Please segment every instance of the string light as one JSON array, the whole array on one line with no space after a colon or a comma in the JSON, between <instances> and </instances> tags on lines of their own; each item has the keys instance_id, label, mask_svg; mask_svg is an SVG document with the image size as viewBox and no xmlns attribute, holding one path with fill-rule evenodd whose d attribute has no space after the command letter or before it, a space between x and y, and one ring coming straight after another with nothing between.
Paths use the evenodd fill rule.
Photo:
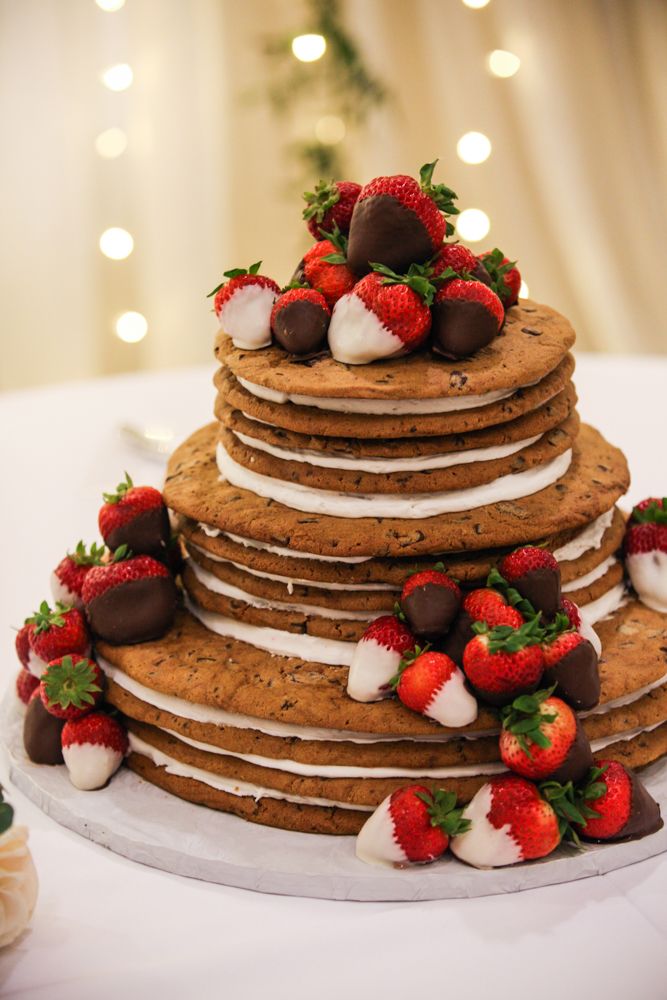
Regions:
<instances>
[{"instance_id":1,"label":"string light","mask_svg":"<svg viewBox=\"0 0 667 1000\"><path fill-rule=\"evenodd\" d=\"M335 145L344 139L346 132L346 127L344 122L340 117L333 115L327 115L319 119L315 126L315 135L318 141L325 145Z\"/></svg>"},{"instance_id":2,"label":"string light","mask_svg":"<svg viewBox=\"0 0 667 1000\"><path fill-rule=\"evenodd\" d=\"M490 220L487 214L482 210L475 208L469 208L462 211L456 218L456 232L463 239L468 242L477 242L485 238L490 229Z\"/></svg>"},{"instance_id":3,"label":"string light","mask_svg":"<svg viewBox=\"0 0 667 1000\"><path fill-rule=\"evenodd\" d=\"M521 298L530 298L530 293L529 288L525 281L522 280L520 285L519 296Z\"/></svg>"},{"instance_id":4,"label":"string light","mask_svg":"<svg viewBox=\"0 0 667 1000\"><path fill-rule=\"evenodd\" d=\"M102 157L106 159L113 159L123 154L127 146L127 137L124 131L117 127L111 127L98 135L95 141L95 148L97 153Z\"/></svg>"},{"instance_id":5,"label":"string light","mask_svg":"<svg viewBox=\"0 0 667 1000\"><path fill-rule=\"evenodd\" d=\"M513 53L505 50L494 50L487 56L487 63L489 71L494 75L501 78L508 78L514 76L520 67L521 63L520 58Z\"/></svg>"},{"instance_id":6,"label":"string light","mask_svg":"<svg viewBox=\"0 0 667 1000\"><path fill-rule=\"evenodd\" d=\"M292 52L297 59L303 62L312 62L318 60L323 56L326 50L326 39L321 34L304 34L295 37L292 41Z\"/></svg>"},{"instance_id":7,"label":"string light","mask_svg":"<svg viewBox=\"0 0 667 1000\"><path fill-rule=\"evenodd\" d=\"M457 154L462 161L469 164L479 164L487 160L492 150L492 146L490 141L487 136L480 132L471 131L465 134L458 140L457 147Z\"/></svg>"},{"instance_id":8,"label":"string light","mask_svg":"<svg viewBox=\"0 0 667 1000\"><path fill-rule=\"evenodd\" d=\"M132 85L133 79L133 72L131 67L126 62L108 67L102 74L101 78L104 85L110 90L116 92L120 92L126 90Z\"/></svg>"},{"instance_id":9,"label":"string light","mask_svg":"<svg viewBox=\"0 0 667 1000\"><path fill-rule=\"evenodd\" d=\"M491 0L462 0L465 6L471 9L481 9L488 5Z\"/></svg>"},{"instance_id":10,"label":"string light","mask_svg":"<svg viewBox=\"0 0 667 1000\"><path fill-rule=\"evenodd\" d=\"M115 326L115 331L118 338L126 343L137 343L145 337L148 331L148 324L144 315L135 311L127 311L118 317Z\"/></svg>"},{"instance_id":11,"label":"string light","mask_svg":"<svg viewBox=\"0 0 667 1000\"><path fill-rule=\"evenodd\" d=\"M128 257L132 253L134 246L134 241L132 235L127 231L121 228L113 227L104 231L100 237L99 242L99 247L102 253L107 257L114 260L122 260Z\"/></svg>"},{"instance_id":12,"label":"string light","mask_svg":"<svg viewBox=\"0 0 667 1000\"><path fill-rule=\"evenodd\" d=\"M115 12L121 9L125 5L125 0L95 0L98 7L105 12Z\"/></svg>"}]
</instances>

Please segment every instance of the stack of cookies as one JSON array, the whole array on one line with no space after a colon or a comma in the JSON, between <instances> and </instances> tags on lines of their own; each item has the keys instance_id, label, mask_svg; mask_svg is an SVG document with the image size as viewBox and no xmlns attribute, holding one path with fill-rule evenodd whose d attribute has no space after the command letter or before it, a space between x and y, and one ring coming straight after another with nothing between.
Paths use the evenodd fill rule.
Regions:
<instances>
[{"instance_id":1,"label":"stack of cookies","mask_svg":"<svg viewBox=\"0 0 667 1000\"><path fill-rule=\"evenodd\" d=\"M353 366L334 361L328 353L294 357L275 345L259 351L239 350L225 334L217 341L216 422L196 432L174 453L164 491L188 557L182 576L186 603L166 637L138 646L97 645L108 679L107 699L125 715L130 739L129 767L151 782L185 799L272 826L317 833L356 834L371 811L392 791L410 782L452 789L465 803L491 773L500 772L497 714L485 707L470 726L450 730L389 700L367 705L351 700L345 689L356 644L372 619L392 611L408 574L440 564L466 588L479 586L508 551L527 542L548 547L559 561L564 592L596 627L602 643L600 703L583 721L594 750L637 768L667 753L667 622L663 616L627 598L618 553L625 522L616 505L630 482L624 456L592 428L579 423L572 377L574 332L562 315L525 299L508 311L503 334L468 360L448 361L427 351L411 357Z\"/></svg>"}]
</instances>

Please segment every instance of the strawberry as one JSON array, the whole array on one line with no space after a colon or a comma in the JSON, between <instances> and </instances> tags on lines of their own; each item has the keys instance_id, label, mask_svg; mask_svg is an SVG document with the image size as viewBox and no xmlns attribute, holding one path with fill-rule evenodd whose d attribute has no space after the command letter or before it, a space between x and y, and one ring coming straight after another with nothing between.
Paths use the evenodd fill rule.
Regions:
<instances>
[{"instance_id":1,"label":"strawberry","mask_svg":"<svg viewBox=\"0 0 667 1000\"><path fill-rule=\"evenodd\" d=\"M632 584L642 603L656 611L667 613L667 499L647 498L634 508L628 523L624 539L625 564Z\"/></svg>"},{"instance_id":2,"label":"strawberry","mask_svg":"<svg viewBox=\"0 0 667 1000\"><path fill-rule=\"evenodd\" d=\"M62 729L61 740L63 757L73 785L82 790L92 790L102 788L119 767L128 749L128 737L125 729L116 719L100 711L96 711L79 718L67 721Z\"/></svg>"},{"instance_id":3,"label":"strawberry","mask_svg":"<svg viewBox=\"0 0 667 1000\"><path fill-rule=\"evenodd\" d=\"M585 821L576 827L579 834L586 839L597 841L637 839L655 832L663 827L659 806L633 771L617 761L600 760L590 772L586 783L576 791L575 801L583 815Z\"/></svg>"},{"instance_id":4,"label":"strawberry","mask_svg":"<svg viewBox=\"0 0 667 1000\"><path fill-rule=\"evenodd\" d=\"M429 263L435 277L450 269L455 273L449 277L472 274L479 263L472 251L458 243L444 243Z\"/></svg>"},{"instance_id":5,"label":"strawberry","mask_svg":"<svg viewBox=\"0 0 667 1000\"><path fill-rule=\"evenodd\" d=\"M548 619L553 618L557 612L561 602L561 591L560 570L557 562L552 553L543 548L532 546L524 546L505 556L498 567L503 578Z\"/></svg>"},{"instance_id":6,"label":"strawberry","mask_svg":"<svg viewBox=\"0 0 667 1000\"><path fill-rule=\"evenodd\" d=\"M444 634L449 628L459 609L461 602L461 592L459 586L446 574L437 568L412 574L405 583L401 594L400 605L413 633L419 637L432 639Z\"/></svg>"},{"instance_id":7,"label":"strawberry","mask_svg":"<svg viewBox=\"0 0 667 1000\"><path fill-rule=\"evenodd\" d=\"M261 265L261 260L246 269L236 268L223 273L229 280L218 285L207 297L214 296L214 310L224 332L231 337L235 346L240 349L253 350L268 346L271 342L270 318L274 301L280 293L280 289L276 282L258 273Z\"/></svg>"},{"instance_id":8,"label":"strawberry","mask_svg":"<svg viewBox=\"0 0 667 1000\"><path fill-rule=\"evenodd\" d=\"M411 785L394 792L385 799L365 823L358 835L356 843L357 858L367 863L403 867L409 863L428 863L441 856L448 847L450 837L464 833L471 825L461 819L461 810L456 808L456 794L442 790L431 791L424 785Z\"/></svg>"},{"instance_id":9,"label":"strawberry","mask_svg":"<svg viewBox=\"0 0 667 1000\"><path fill-rule=\"evenodd\" d=\"M29 670L24 667L19 670L16 679L16 691L18 696L23 703L27 705L33 692L39 684L39 678L32 674Z\"/></svg>"},{"instance_id":10,"label":"strawberry","mask_svg":"<svg viewBox=\"0 0 667 1000\"><path fill-rule=\"evenodd\" d=\"M29 669L30 659L30 644L29 642L30 628L26 622L17 632L15 640L15 647L18 658L24 668Z\"/></svg>"},{"instance_id":11,"label":"strawberry","mask_svg":"<svg viewBox=\"0 0 667 1000\"><path fill-rule=\"evenodd\" d=\"M303 217L307 222L308 230L317 241L322 232L331 232L336 225L342 234L349 232L351 218L355 204L362 189L358 183L347 181L333 181L329 183L320 181L313 192L305 192L303 196L307 206L303 211Z\"/></svg>"},{"instance_id":12,"label":"strawberry","mask_svg":"<svg viewBox=\"0 0 667 1000\"><path fill-rule=\"evenodd\" d=\"M471 724L477 717L477 701L466 688L464 675L457 665L445 654L433 651L428 651L405 656L398 674L393 683L399 698L406 707L438 722L445 727L457 728Z\"/></svg>"},{"instance_id":13,"label":"strawberry","mask_svg":"<svg viewBox=\"0 0 667 1000\"><path fill-rule=\"evenodd\" d=\"M468 820L471 825L468 831L453 837L450 850L461 860L478 868L498 867L547 856L560 844L561 828L555 811L533 783L515 775L502 775L490 778L463 809L462 818Z\"/></svg>"},{"instance_id":14,"label":"strawberry","mask_svg":"<svg viewBox=\"0 0 667 1000\"><path fill-rule=\"evenodd\" d=\"M96 707L102 699L104 682L104 676L98 664L85 657L68 655L51 661L40 681L40 694L45 708L54 716L67 720L81 717Z\"/></svg>"},{"instance_id":15,"label":"strawberry","mask_svg":"<svg viewBox=\"0 0 667 1000\"><path fill-rule=\"evenodd\" d=\"M598 665L598 656L592 644L578 631L567 630L561 632L543 644L543 649L545 664L544 683L555 688L555 693L574 709L580 711L592 709L598 704L600 696L600 681Z\"/></svg>"},{"instance_id":16,"label":"strawberry","mask_svg":"<svg viewBox=\"0 0 667 1000\"><path fill-rule=\"evenodd\" d=\"M358 279L346 265L346 240L338 230L314 245L305 254L297 272L310 287L322 293L331 310L339 299L352 290Z\"/></svg>"},{"instance_id":17,"label":"strawberry","mask_svg":"<svg viewBox=\"0 0 667 1000\"><path fill-rule=\"evenodd\" d=\"M334 307L329 330L329 345L335 360L350 364L364 364L374 360L402 355L414 351L426 341L431 323L431 315L429 307L436 289L427 278L427 269L412 265L407 275L398 275L378 264L376 269L356 284L351 292L341 297Z\"/></svg>"},{"instance_id":18,"label":"strawberry","mask_svg":"<svg viewBox=\"0 0 667 1000\"><path fill-rule=\"evenodd\" d=\"M455 278L445 282L436 294L433 306L432 341L434 350L438 353L453 359L471 355L491 342L498 335L504 319L504 312L501 301L491 289L480 281Z\"/></svg>"},{"instance_id":19,"label":"strawberry","mask_svg":"<svg viewBox=\"0 0 667 1000\"><path fill-rule=\"evenodd\" d=\"M50 661L67 654L78 654L86 657L90 651L90 636L84 617L79 609L67 607L59 602L53 611L44 600L37 612L27 620L29 626L30 664L29 668L35 676L40 677Z\"/></svg>"},{"instance_id":20,"label":"strawberry","mask_svg":"<svg viewBox=\"0 0 667 1000\"><path fill-rule=\"evenodd\" d=\"M23 733L23 740L24 748L29 759L34 763L54 766L64 763L61 742L61 735L65 722L49 713L44 706L40 694L39 684L33 691L30 697L24 718Z\"/></svg>"},{"instance_id":21,"label":"strawberry","mask_svg":"<svg viewBox=\"0 0 667 1000\"><path fill-rule=\"evenodd\" d=\"M113 644L137 643L157 638L164 634L172 624L177 605L177 592L173 578L164 565L146 554L133 557L122 547L116 551L113 562L92 568L84 582L83 599L90 626L95 635Z\"/></svg>"},{"instance_id":22,"label":"strawberry","mask_svg":"<svg viewBox=\"0 0 667 1000\"><path fill-rule=\"evenodd\" d=\"M363 187L355 204L349 229L348 263L353 272L363 276L369 271L373 262L377 262L397 271L403 271L414 263L421 263L438 251L445 236L454 231L444 216L458 214L458 210L455 206L456 194L444 185L432 185L432 176L437 160L420 168L420 182L406 175L383 176L374 179Z\"/></svg>"},{"instance_id":23,"label":"strawberry","mask_svg":"<svg viewBox=\"0 0 667 1000\"><path fill-rule=\"evenodd\" d=\"M325 344L331 316L330 310L326 300L322 293L311 288L295 287L284 291L275 301L271 314L271 328L278 343L288 352L299 355L313 353L321 349Z\"/></svg>"},{"instance_id":24,"label":"strawberry","mask_svg":"<svg viewBox=\"0 0 667 1000\"><path fill-rule=\"evenodd\" d=\"M525 622L523 615L514 607L507 603L503 596L494 589L488 587L475 590L467 594L463 601L463 608L469 615L473 622L477 621L484 622L490 627L502 625L518 628Z\"/></svg>"},{"instance_id":25,"label":"strawberry","mask_svg":"<svg viewBox=\"0 0 667 1000\"><path fill-rule=\"evenodd\" d=\"M572 601L563 595L558 613L563 614L567 617L570 628L573 629L590 642L598 658L600 657L602 650L601 643L596 631L585 616L581 612L580 608Z\"/></svg>"},{"instance_id":26,"label":"strawberry","mask_svg":"<svg viewBox=\"0 0 667 1000\"><path fill-rule=\"evenodd\" d=\"M51 579L51 589L54 600L59 601L64 604L82 608L81 592L84 579L91 566L100 564L105 551L104 547L93 543L89 552L82 541L79 541L73 553L68 553L60 562L53 572Z\"/></svg>"},{"instance_id":27,"label":"strawberry","mask_svg":"<svg viewBox=\"0 0 667 1000\"><path fill-rule=\"evenodd\" d=\"M518 301L521 284L521 276L519 271L516 267L516 261L509 261L499 249L495 249L479 255L479 260L491 279L491 287L500 299L506 311Z\"/></svg>"},{"instance_id":28,"label":"strawberry","mask_svg":"<svg viewBox=\"0 0 667 1000\"><path fill-rule=\"evenodd\" d=\"M544 667L544 655L540 644L543 638L543 632L540 628L537 619L533 618L517 629L507 626L497 626L491 629L483 622L478 622L473 625L475 636L466 646L463 655L463 669L476 694L484 701L490 704L500 706L507 704L520 694L529 694L538 687Z\"/></svg>"},{"instance_id":29,"label":"strawberry","mask_svg":"<svg viewBox=\"0 0 667 1000\"><path fill-rule=\"evenodd\" d=\"M348 675L347 694L356 701L365 702L377 701L390 696L393 692L390 682L397 672L403 655L414 650L416 643L415 637L403 622L394 615L385 615L372 622L365 631L354 651Z\"/></svg>"},{"instance_id":30,"label":"strawberry","mask_svg":"<svg viewBox=\"0 0 667 1000\"><path fill-rule=\"evenodd\" d=\"M154 555L161 552L170 538L170 529L168 513L159 490L148 486L134 486L132 479L126 471L124 481L117 485L115 493L103 493L104 503L98 513L98 525L105 542L112 551L124 546L130 547L135 554L149 554ZM92 565L100 565L101 560L97 559Z\"/></svg>"},{"instance_id":31,"label":"strawberry","mask_svg":"<svg viewBox=\"0 0 667 1000\"><path fill-rule=\"evenodd\" d=\"M504 708L501 714L503 724L499 745L501 759L508 768L524 777L536 780L552 780L558 782L578 781L586 774L593 761L590 745L578 718L570 707L561 699L553 696L551 688L528 695L523 695Z\"/></svg>"}]
</instances>

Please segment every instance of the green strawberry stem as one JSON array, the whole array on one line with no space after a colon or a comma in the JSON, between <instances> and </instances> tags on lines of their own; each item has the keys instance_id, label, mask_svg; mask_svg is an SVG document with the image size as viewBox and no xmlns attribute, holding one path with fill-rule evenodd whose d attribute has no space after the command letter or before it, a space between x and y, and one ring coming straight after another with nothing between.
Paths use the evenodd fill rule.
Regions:
<instances>
[{"instance_id":1,"label":"green strawberry stem","mask_svg":"<svg viewBox=\"0 0 667 1000\"><path fill-rule=\"evenodd\" d=\"M507 625L500 625L489 628L488 624L482 621L473 623L472 630L478 635L488 636L488 651L492 654L499 652L515 653L529 646L540 644L544 639L545 631L540 623L539 616L535 615L518 628Z\"/></svg>"},{"instance_id":2,"label":"green strawberry stem","mask_svg":"<svg viewBox=\"0 0 667 1000\"><path fill-rule=\"evenodd\" d=\"M68 555L76 565L82 566L87 565L100 565L106 550L104 545L98 546L94 541L90 548L90 552L88 552L82 540L77 543L74 553L68 553Z\"/></svg>"},{"instance_id":3,"label":"green strawberry stem","mask_svg":"<svg viewBox=\"0 0 667 1000\"><path fill-rule=\"evenodd\" d=\"M508 261L504 263L505 254L497 247L483 256L481 262L491 279L491 284L492 290L502 298L502 293L506 293L510 290L505 280L505 275L516 266L517 261Z\"/></svg>"},{"instance_id":4,"label":"green strawberry stem","mask_svg":"<svg viewBox=\"0 0 667 1000\"><path fill-rule=\"evenodd\" d=\"M126 470L125 473L125 480L117 485L115 493L103 493L103 498L106 503L115 504L125 497L128 491L133 488L133 482Z\"/></svg>"},{"instance_id":5,"label":"green strawberry stem","mask_svg":"<svg viewBox=\"0 0 667 1000\"><path fill-rule=\"evenodd\" d=\"M652 501L644 510L640 510L636 507L633 508L630 520L633 523L646 523L667 524L667 497L659 501Z\"/></svg>"},{"instance_id":6,"label":"green strawberry stem","mask_svg":"<svg viewBox=\"0 0 667 1000\"><path fill-rule=\"evenodd\" d=\"M224 277L230 280L244 275L256 275L259 271L262 261L258 261L251 265L248 269L240 268L235 268L225 272L223 272ZM207 294L207 298L214 296L228 282L224 281L216 286L212 291Z\"/></svg>"},{"instance_id":7,"label":"green strawberry stem","mask_svg":"<svg viewBox=\"0 0 667 1000\"><path fill-rule=\"evenodd\" d=\"M55 610L52 610L47 602L43 601L40 605L39 610L26 620L26 624L34 624L36 627L35 631L38 633L49 631L52 627L62 627L66 624L63 614L70 609L62 602L57 602Z\"/></svg>"},{"instance_id":8,"label":"green strawberry stem","mask_svg":"<svg viewBox=\"0 0 667 1000\"><path fill-rule=\"evenodd\" d=\"M449 837L464 833L471 828L471 821L462 817L463 809L455 809L457 798L456 794L439 788L433 793L429 794L422 792L417 792L415 796L425 803L430 818L431 826L440 828Z\"/></svg>"},{"instance_id":9,"label":"green strawberry stem","mask_svg":"<svg viewBox=\"0 0 667 1000\"><path fill-rule=\"evenodd\" d=\"M95 667L92 661L84 658L75 663L70 655L63 657L61 663L52 663L41 677L47 699L50 705L59 705L63 710L72 706L79 709L96 704L94 695L101 692L101 687L97 684Z\"/></svg>"},{"instance_id":10,"label":"green strawberry stem","mask_svg":"<svg viewBox=\"0 0 667 1000\"><path fill-rule=\"evenodd\" d=\"M320 180L316 186L314 192L304 192L303 197L306 202L306 207L303 211L302 216L307 221L314 218L317 223L321 223L325 215L340 199L340 192L334 180L328 182Z\"/></svg>"},{"instance_id":11,"label":"green strawberry stem","mask_svg":"<svg viewBox=\"0 0 667 1000\"><path fill-rule=\"evenodd\" d=\"M428 642L421 647L417 645L413 650L408 650L402 655L397 673L393 676L389 682L389 686L394 689L397 689L401 677L406 668L412 664L419 656L426 652L431 648L431 644Z\"/></svg>"},{"instance_id":12,"label":"green strawberry stem","mask_svg":"<svg viewBox=\"0 0 667 1000\"><path fill-rule=\"evenodd\" d=\"M552 745L550 739L541 731L541 724L550 723L557 719L557 713L544 714L540 710L542 703L553 694L556 685L531 694L519 696L509 705L501 709L501 717L503 729L515 735L520 747L529 758L534 759L528 743L533 744L543 749L547 749Z\"/></svg>"},{"instance_id":13,"label":"green strawberry stem","mask_svg":"<svg viewBox=\"0 0 667 1000\"><path fill-rule=\"evenodd\" d=\"M407 274L399 275L382 263L371 262L371 269L382 276L382 285L405 285L417 293L428 307L432 306L437 289L435 284L431 281L432 269L427 265L411 264Z\"/></svg>"},{"instance_id":14,"label":"green strawberry stem","mask_svg":"<svg viewBox=\"0 0 667 1000\"><path fill-rule=\"evenodd\" d=\"M605 795L607 788L606 784L598 780L606 770L606 766L602 768L592 767L586 779L575 786L572 781L562 784L552 780L539 783L538 788L543 797L550 803L558 818L561 837L569 840L580 847L581 843L577 830L571 824L583 827L588 819L599 818L600 814L588 804Z\"/></svg>"},{"instance_id":15,"label":"green strawberry stem","mask_svg":"<svg viewBox=\"0 0 667 1000\"><path fill-rule=\"evenodd\" d=\"M457 194L451 189L443 184L439 184L433 185L432 180L433 173L438 160L423 165L420 170L420 184L423 192L434 201L441 212L446 215L452 215L459 214L459 210L454 203L457 199ZM448 224L448 235L453 229Z\"/></svg>"}]
</instances>

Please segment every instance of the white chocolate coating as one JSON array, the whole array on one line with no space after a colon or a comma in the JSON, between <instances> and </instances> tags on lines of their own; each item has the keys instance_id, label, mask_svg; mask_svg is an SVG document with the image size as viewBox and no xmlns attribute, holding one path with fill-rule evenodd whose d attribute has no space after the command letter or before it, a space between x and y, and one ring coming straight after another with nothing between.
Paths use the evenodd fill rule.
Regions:
<instances>
[{"instance_id":1,"label":"white chocolate coating","mask_svg":"<svg viewBox=\"0 0 667 1000\"><path fill-rule=\"evenodd\" d=\"M522 861L522 853L518 844L511 834L511 826L507 824L498 829L491 824L488 819L492 804L492 785L484 784L463 811L463 817L471 821L471 827L468 831L453 838L450 842L450 850L462 861L479 868L488 868L510 865Z\"/></svg>"},{"instance_id":2,"label":"white chocolate coating","mask_svg":"<svg viewBox=\"0 0 667 1000\"><path fill-rule=\"evenodd\" d=\"M356 838L355 851L357 858L366 864L380 865L392 867L405 865L409 862L407 856L395 837L395 826L390 810L390 802L391 796L387 796L371 815L362 828Z\"/></svg>"},{"instance_id":3,"label":"white chocolate coating","mask_svg":"<svg viewBox=\"0 0 667 1000\"><path fill-rule=\"evenodd\" d=\"M236 348L254 350L268 346L271 342L270 316L277 295L271 288L255 284L247 284L237 289L223 306L218 316L221 327L232 339Z\"/></svg>"},{"instance_id":4,"label":"white chocolate coating","mask_svg":"<svg viewBox=\"0 0 667 1000\"><path fill-rule=\"evenodd\" d=\"M328 332L329 346L334 359L340 362L354 365L367 363L376 360L405 354L405 347L402 340L388 329L353 291L339 298L334 307Z\"/></svg>"},{"instance_id":5,"label":"white chocolate coating","mask_svg":"<svg viewBox=\"0 0 667 1000\"><path fill-rule=\"evenodd\" d=\"M625 564L633 586L643 604L658 612L667 613L667 553L656 550L651 552L633 554L626 557Z\"/></svg>"}]
</instances>

